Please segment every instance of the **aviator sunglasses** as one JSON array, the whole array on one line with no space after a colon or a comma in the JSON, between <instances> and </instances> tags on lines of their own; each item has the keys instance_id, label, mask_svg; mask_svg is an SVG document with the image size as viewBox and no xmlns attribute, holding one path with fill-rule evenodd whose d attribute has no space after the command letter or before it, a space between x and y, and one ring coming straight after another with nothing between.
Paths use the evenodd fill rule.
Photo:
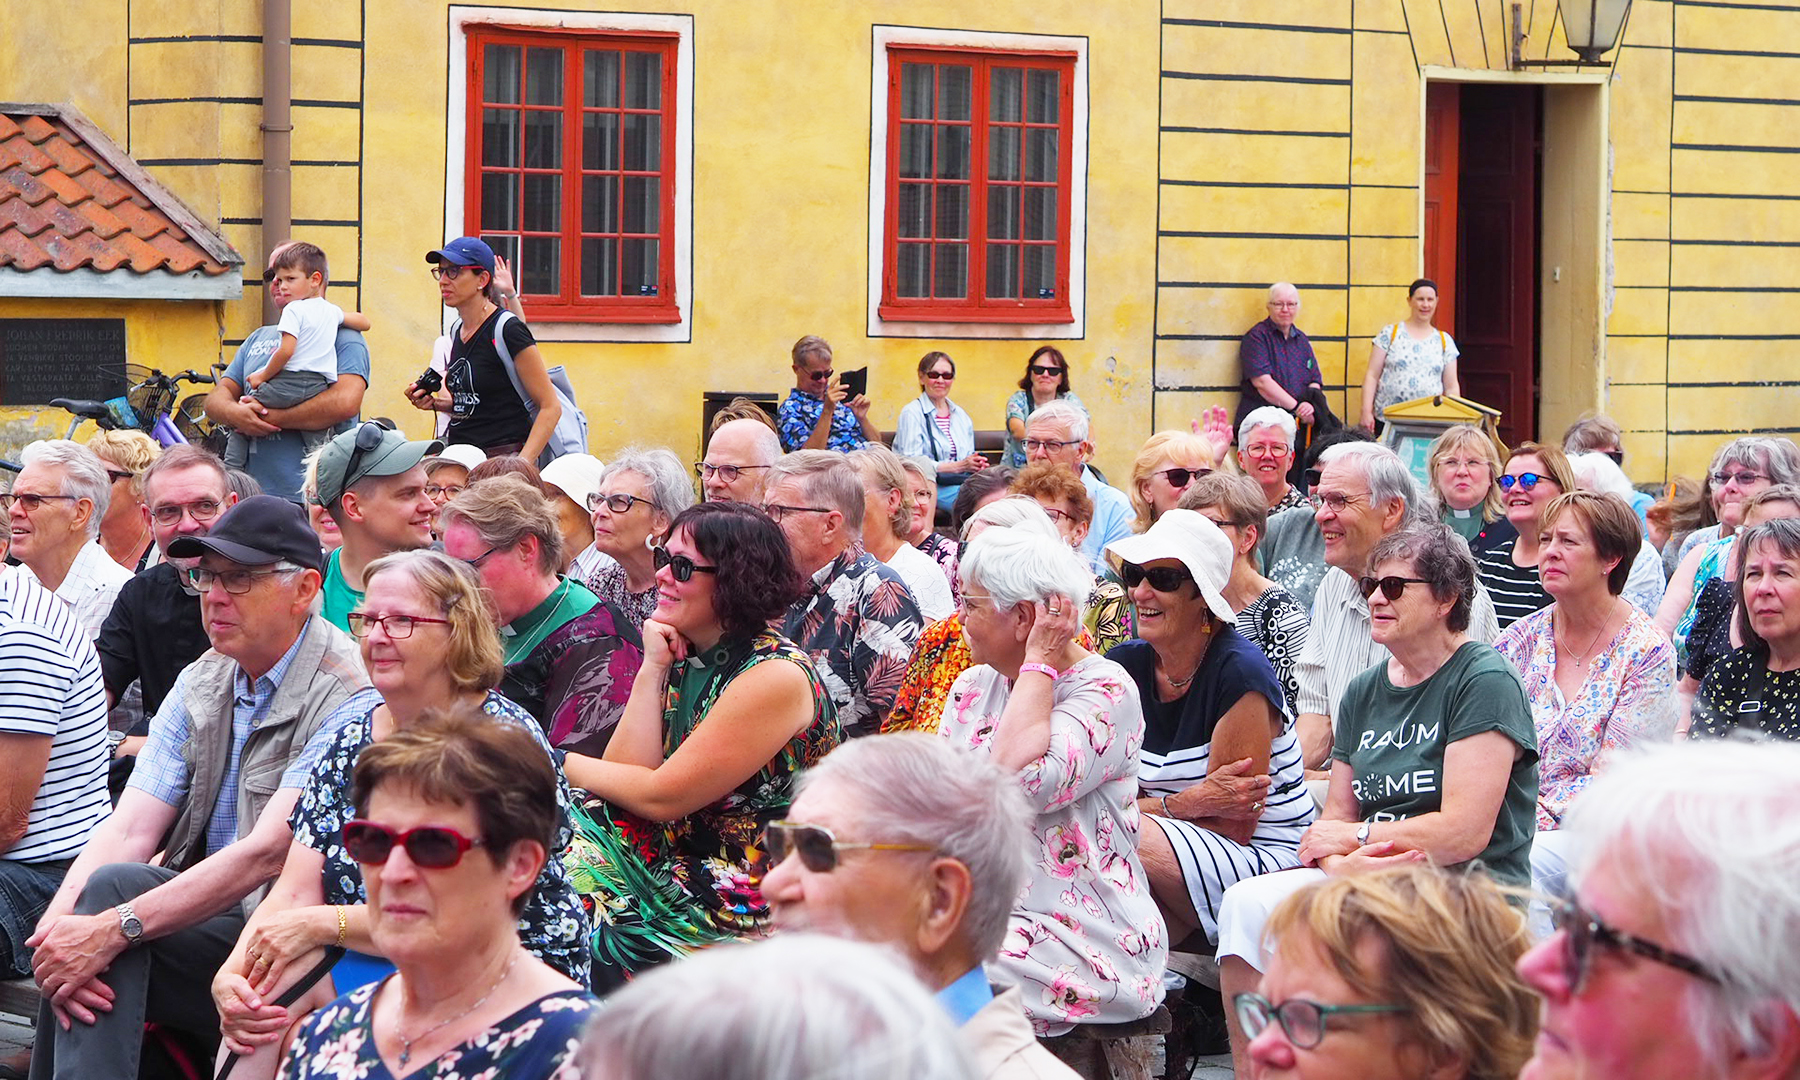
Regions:
<instances>
[{"instance_id":1,"label":"aviator sunglasses","mask_svg":"<svg viewBox=\"0 0 1800 1080\"><path fill-rule=\"evenodd\" d=\"M685 555L671 554L665 546L657 546L652 549L654 567L659 570L665 567L670 568L672 576L677 582L689 582L695 572L714 574L718 572L718 567L698 564Z\"/></svg>"},{"instance_id":2,"label":"aviator sunglasses","mask_svg":"<svg viewBox=\"0 0 1800 1080\"><path fill-rule=\"evenodd\" d=\"M815 873L829 873L837 867L839 851L852 850L867 850L924 852L937 850L929 845L908 844L839 842L826 827L778 819L767 824L763 831L763 846L770 855L770 866L779 865L792 853L797 854L806 870Z\"/></svg>"},{"instance_id":3,"label":"aviator sunglasses","mask_svg":"<svg viewBox=\"0 0 1800 1080\"><path fill-rule=\"evenodd\" d=\"M345 823L341 833L345 851L359 863L366 865L384 865L395 846L403 847L413 864L426 869L444 869L456 866L468 850L483 843L480 838L468 838L451 828L439 826L420 826L401 832L372 821L357 819Z\"/></svg>"}]
</instances>

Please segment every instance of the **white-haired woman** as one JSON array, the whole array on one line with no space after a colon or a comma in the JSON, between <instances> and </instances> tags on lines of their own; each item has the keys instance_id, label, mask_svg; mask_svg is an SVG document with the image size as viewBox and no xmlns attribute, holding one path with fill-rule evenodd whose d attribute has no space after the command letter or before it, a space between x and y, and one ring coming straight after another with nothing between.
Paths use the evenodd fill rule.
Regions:
<instances>
[{"instance_id":1,"label":"white-haired woman","mask_svg":"<svg viewBox=\"0 0 1800 1080\"><path fill-rule=\"evenodd\" d=\"M1632 557L1623 595L1624 599L1646 615L1653 618L1660 606L1667 586L1661 554L1643 533L1643 520L1640 516L1640 548ZM1629 506L1633 506L1633 496L1638 494L1613 458L1607 454L1595 451L1576 454L1568 459L1581 489L1617 496Z\"/></svg>"},{"instance_id":2,"label":"white-haired woman","mask_svg":"<svg viewBox=\"0 0 1800 1080\"><path fill-rule=\"evenodd\" d=\"M1081 599L1091 587L1091 574L1064 544L1017 528L990 528L969 545L963 559L963 627L976 665L957 679L943 718L942 735L1015 771L1038 812L1036 831L1041 840L1027 888L1015 905L1010 930L994 967L1025 989L1025 1006L1039 1036L1063 1036L1080 1024L1112 1024L1139 1019L1153 1011L1163 996L1162 973L1167 953L1166 933L1137 854L1139 817L1134 803L1144 722L1136 686L1122 668L1078 645Z\"/></svg>"},{"instance_id":3,"label":"white-haired woman","mask_svg":"<svg viewBox=\"0 0 1800 1080\"><path fill-rule=\"evenodd\" d=\"M658 596L653 548L667 537L672 520L696 501L691 478L678 457L665 448L630 447L620 453L602 472L598 489L589 500L594 532L593 550L607 557L585 583L596 595L617 605L634 625L641 627L658 605Z\"/></svg>"},{"instance_id":4,"label":"white-haired woman","mask_svg":"<svg viewBox=\"0 0 1800 1080\"><path fill-rule=\"evenodd\" d=\"M956 570L959 544L935 530L936 513L939 508L937 479L934 464L930 459L916 456L903 456L901 461L906 474L913 507L913 519L906 537L909 543L933 559L949 583L954 603L958 589ZM950 506L943 509L948 513Z\"/></svg>"},{"instance_id":5,"label":"white-haired woman","mask_svg":"<svg viewBox=\"0 0 1800 1080\"><path fill-rule=\"evenodd\" d=\"M1307 505L1306 494L1290 482L1296 454L1297 425L1293 416L1285 410L1270 404L1251 410L1239 426L1237 436L1237 458L1240 469L1262 488L1269 515Z\"/></svg>"}]
</instances>

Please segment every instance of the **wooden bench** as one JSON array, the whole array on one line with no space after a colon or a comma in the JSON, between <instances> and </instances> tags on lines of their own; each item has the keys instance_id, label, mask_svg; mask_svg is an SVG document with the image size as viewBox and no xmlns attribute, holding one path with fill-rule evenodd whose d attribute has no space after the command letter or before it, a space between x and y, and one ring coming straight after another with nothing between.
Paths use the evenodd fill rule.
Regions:
<instances>
[{"instance_id":1,"label":"wooden bench","mask_svg":"<svg viewBox=\"0 0 1800 1080\"><path fill-rule=\"evenodd\" d=\"M0 1014L25 1018L26 1023L34 1025L42 999L36 984L32 978L19 978L0 982Z\"/></svg>"},{"instance_id":2,"label":"wooden bench","mask_svg":"<svg viewBox=\"0 0 1800 1080\"><path fill-rule=\"evenodd\" d=\"M1055 1056L1085 1080L1149 1080L1163 1072L1164 1037L1172 1028L1171 1013L1160 1004L1153 1012L1138 1020L1111 1024L1078 1024L1066 1035L1038 1040Z\"/></svg>"}]
</instances>

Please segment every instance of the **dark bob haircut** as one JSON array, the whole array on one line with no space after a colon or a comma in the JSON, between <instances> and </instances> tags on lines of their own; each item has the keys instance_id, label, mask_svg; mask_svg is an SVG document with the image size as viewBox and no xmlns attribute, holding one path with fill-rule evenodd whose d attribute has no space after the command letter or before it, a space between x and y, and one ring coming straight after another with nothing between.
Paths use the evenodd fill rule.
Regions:
<instances>
[{"instance_id":1,"label":"dark bob haircut","mask_svg":"<svg viewBox=\"0 0 1800 1080\"><path fill-rule=\"evenodd\" d=\"M989 496L1005 495L1018 472L1009 466L995 466L971 474L960 487L952 505L950 513L953 535L960 536L963 524Z\"/></svg>"},{"instance_id":2,"label":"dark bob haircut","mask_svg":"<svg viewBox=\"0 0 1800 1080\"><path fill-rule=\"evenodd\" d=\"M752 636L782 614L802 595L806 582L795 566L787 540L779 527L758 508L737 502L703 502L677 514L669 530L670 537L685 530L700 555L720 569L714 576L713 605L725 637L736 640Z\"/></svg>"},{"instance_id":3,"label":"dark bob haircut","mask_svg":"<svg viewBox=\"0 0 1800 1080\"><path fill-rule=\"evenodd\" d=\"M1018 383L1019 389L1030 391L1032 384L1029 368L1038 362L1040 358L1047 356L1055 360L1062 370L1057 390L1058 398L1070 392L1069 369L1068 363L1063 353L1057 347L1046 345L1038 348L1028 358L1025 372Z\"/></svg>"},{"instance_id":4,"label":"dark bob haircut","mask_svg":"<svg viewBox=\"0 0 1800 1080\"><path fill-rule=\"evenodd\" d=\"M1428 278L1420 278L1413 281L1408 288L1408 297L1411 298L1421 288L1429 287L1435 292L1439 292L1436 282Z\"/></svg>"}]
</instances>

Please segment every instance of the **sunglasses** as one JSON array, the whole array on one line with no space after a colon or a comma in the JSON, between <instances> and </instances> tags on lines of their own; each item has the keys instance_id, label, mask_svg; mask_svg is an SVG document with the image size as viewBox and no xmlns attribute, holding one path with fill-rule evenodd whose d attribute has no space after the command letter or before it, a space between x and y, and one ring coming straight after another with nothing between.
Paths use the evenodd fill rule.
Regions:
<instances>
[{"instance_id":1,"label":"sunglasses","mask_svg":"<svg viewBox=\"0 0 1800 1080\"><path fill-rule=\"evenodd\" d=\"M1308 489L1318 486L1322 481L1322 469L1318 468L1310 468L1303 471L1303 479Z\"/></svg>"},{"instance_id":2,"label":"sunglasses","mask_svg":"<svg viewBox=\"0 0 1800 1080\"><path fill-rule=\"evenodd\" d=\"M657 546L652 549L654 567L658 570L668 566L672 576L677 582L688 582L696 572L717 574L719 567L698 564L685 555L671 554L666 547Z\"/></svg>"},{"instance_id":3,"label":"sunglasses","mask_svg":"<svg viewBox=\"0 0 1800 1080\"><path fill-rule=\"evenodd\" d=\"M1430 584L1425 579L1421 579L1390 575L1378 579L1373 577L1366 576L1359 578L1359 589L1366 600L1378 589L1389 602L1397 602L1404 592L1406 586L1413 583Z\"/></svg>"},{"instance_id":4,"label":"sunglasses","mask_svg":"<svg viewBox=\"0 0 1800 1080\"><path fill-rule=\"evenodd\" d=\"M133 478L134 474L130 472L108 469L107 474L110 482L117 482L121 480L128 480Z\"/></svg>"},{"instance_id":5,"label":"sunglasses","mask_svg":"<svg viewBox=\"0 0 1800 1080\"><path fill-rule=\"evenodd\" d=\"M1164 475L1171 487L1181 488L1186 486L1192 481L1213 471L1209 469L1172 468L1160 470L1150 475Z\"/></svg>"},{"instance_id":6,"label":"sunglasses","mask_svg":"<svg viewBox=\"0 0 1800 1080\"><path fill-rule=\"evenodd\" d=\"M1767 475L1746 471L1738 472L1718 472L1710 474L1710 479L1715 487L1723 487L1734 482L1740 488L1748 487L1757 482L1768 479Z\"/></svg>"},{"instance_id":7,"label":"sunglasses","mask_svg":"<svg viewBox=\"0 0 1800 1080\"><path fill-rule=\"evenodd\" d=\"M353 449L343 474L343 479L334 498L323 505L330 505L342 499L348 488L358 480L357 470L366 455L380 446L387 431L392 429L391 424L385 425L379 420L364 421L356 432Z\"/></svg>"},{"instance_id":8,"label":"sunglasses","mask_svg":"<svg viewBox=\"0 0 1800 1080\"><path fill-rule=\"evenodd\" d=\"M1503 491L1511 491L1516 485L1529 492L1534 489L1539 482L1546 481L1555 482L1552 478L1529 472L1516 475L1503 475L1497 478L1497 482Z\"/></svg>"},{"instance_id":9,"label":"sunglasses","mask_svg":"<svg viewBox=\"0 0 1800 1080\"><path fill-rule=\"evenodd\" d=\"M1551 913L1554 928L1565 935L1565 959L1570 976L1572 993L1580 993L1590 968L1594 944L1618 951L1628 952L1684 972L1711 983L1723 984L1724 980L1699 960L1613 928L1576 902L1570 901L1557 904Z\"/></svg>"},{"instance_id":10,"label":"sunglasses","mask_svg":"<svg viewBox=\"0 0 1800 1080\"><path fill-rule=\"evenodd\" d=\"M466 837L453 829L440 826L420 826L401 832L372 821L357 819L346 822L341 831L342 842L347 853L361 865L384 865L396 845L404 848L409 859L417 866L428 869L446 869L456 866L467 851L483 843L482 839Z\"/></svg>"},{"instance_id":11,"label":"sunglasses","mask_svg":"<svg viewBox=\"0 0 1800 1080\"><path fill-rule=\"evenodd\" d=\"M815 873L830 873L838 864L838 853L847 850L866 850L928 852L937 850L934 846L913 844L855 843L837 841L833 833L825 827L791 821L779 820L768 823L763 830L763 846L769 854L771 866L779 865L791 854L797 854L806 870Z\"/></svg>"},{"instance_id":12,"label":"sunglasses","mask_svg":"<svg viewBox=\"0 0 1800 1080\"><path fill-rule=\"evenodd\" d=\"M1053 375L1061 375L1064 369L1055 366L1033 365L1028 365L1029 374L1046 376Z\"/></svg>"},{"instance_id":13,"label":"sunglasses","mask_svg":"<svg viewBox=\"0 0 1800 1080\"><path fill-rule=\"evenodd\" d=\"M0 493L0 511L10 511L15 502L28 514L34 513L41 508L45 501L56 500L77 501L79 497L64 495L54 495L30 493Z\"/></svg>"},{"instance_id":14,"label":"sunglasses","mask_svg":"<svg viewBox=\"0 0 1800 1080\"><path fill-rule=\"evenodd\" d=\"M1154 567L1148 568L1129 562L1122 562L1120 572L1121 581L1129 589L1147 581L1153 590L1160 593L1171 594L1181 589L1184 584L1193 583L1194 579L1186 567Z\"/></svg>"},{"instance_id":15,"label":"sunglasses","mask_svg":"<svg viewBox=\"0 0 1800 1080\"><path fill-rule=\"evenodd\" d=\"M944 371L931 371L926 373L926 378L933 380L947 381L955 378L954 372Z\"/></svg>"},{"instance_id":16,"label":"sunglasses","mask_svg":"<svg viewBox=\"0 0 1800 1080\"><path fill-rule=\"evenodd\" d=\"M817 382L821 382L829 380L834 373L833 369L828 368L822 371L811 371L807 372L807 377L811 380Z\"/></svg>"},{"instance_id":17,"label":"sunglasses","mask_svg":"<svg viewBox=\"0 0 1800 1080\"><path fill-rule=\"evenodd\" d=\"M1287 1039L1295 1048L1310 1049L1319 1045L1328 1030L1328 1017L1342 1015L1401 1013L1409 1011L1405 1006L1387 1004L1328 1005L1301 998L1292 998L1277 1004L1256 993L1242 993L1233 999L1244 1034L1253 1039L1259 1036L1273 1023L1278 1023Z\"/></svg>"}]
</instances>

